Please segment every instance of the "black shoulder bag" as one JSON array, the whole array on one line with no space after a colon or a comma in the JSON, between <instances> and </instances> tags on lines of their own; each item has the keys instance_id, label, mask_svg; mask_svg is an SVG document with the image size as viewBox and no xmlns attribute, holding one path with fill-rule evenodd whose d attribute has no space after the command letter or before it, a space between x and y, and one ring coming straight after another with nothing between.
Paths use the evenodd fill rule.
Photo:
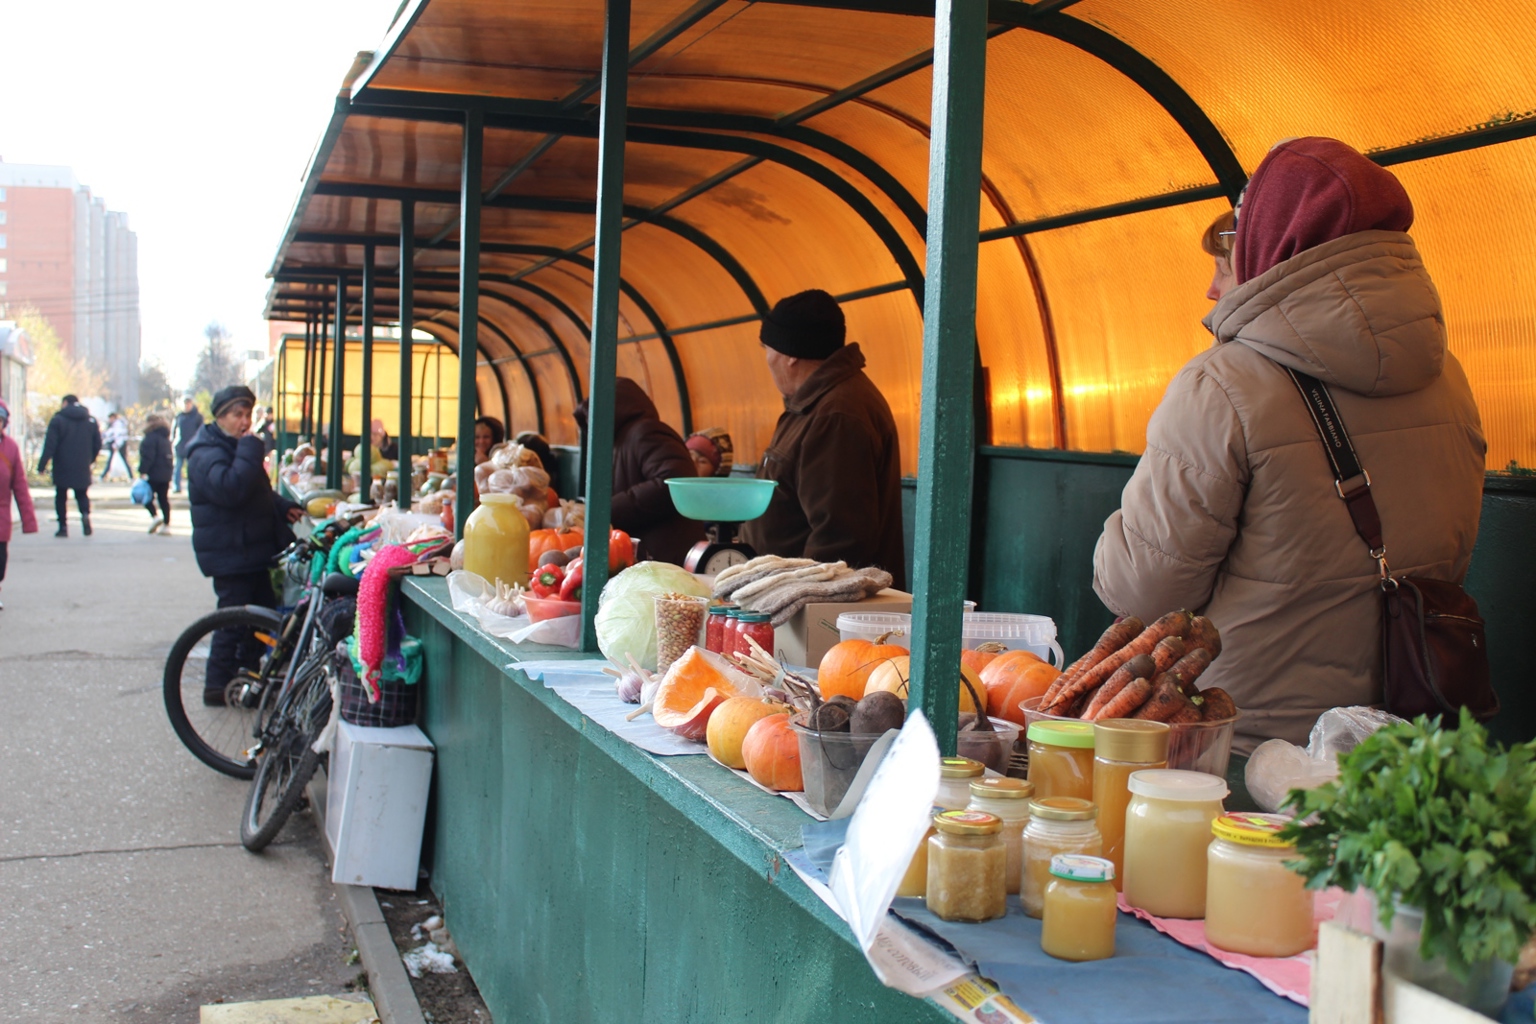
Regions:
<instances>
[{"instance_id":1,"label":"black shoulder bag","mask_svg":"<svg viewBox=\"0 0 1536 1024\"><path fill-rule=\"evenodd\" d=\"M1335 475L1335 491L1345 503L1355 529L1379 567L1382 602L1381 644L1385 709L1408 720L1423 714L1455 717L1464 705L1480 722L1492 718L1501 708L1491 684L1484 623L1474 599L1458 584L1423 577L1393 576L1388 565L1380 516L1371 492L1371 479L1360 463L1330 394L1323 382L1293 369L1286 368L1303 397Z\"/></svg>"}]
</instances>

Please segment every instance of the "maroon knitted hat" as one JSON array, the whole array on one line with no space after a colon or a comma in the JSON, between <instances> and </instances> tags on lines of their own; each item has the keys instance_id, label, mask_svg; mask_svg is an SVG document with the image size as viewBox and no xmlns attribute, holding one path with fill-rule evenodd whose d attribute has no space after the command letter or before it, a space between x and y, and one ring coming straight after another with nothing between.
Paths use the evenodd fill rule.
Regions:
<instances>
[{"instance_id":1,"label":"maroon knitted hat","mask_svg":"<svg viewBox=\"0 0 1536 1024\"><path fill-rule=\"evenodd\" d=\"M1368 230L1407 231L1413 222L1413 206L1398 178L1344 143L1331 138L1309 137L1290 140L1275 146L1263 160L1248 183L1238 216L1233 264L1238 284L1246 282L1301 252L1345 235Z\"/></svg>"}]
</instances>

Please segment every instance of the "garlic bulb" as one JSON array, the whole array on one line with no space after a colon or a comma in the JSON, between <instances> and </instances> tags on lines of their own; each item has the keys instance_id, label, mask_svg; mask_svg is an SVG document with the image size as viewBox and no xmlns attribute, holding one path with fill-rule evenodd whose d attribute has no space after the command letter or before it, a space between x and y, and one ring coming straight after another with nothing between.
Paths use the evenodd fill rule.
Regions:
<instances>
[{"instance_id":1,"label":"garlic bulb","mask_svg":"<svg viewBox=\"0 0 1536 1024\"><path fill-rule=\"evenodd\" d=\"M616 691L620 700L629 704L640 704L643 681L639 673L632 670L621 674L616 681Z\"/></svg>"},{"instance_id":2,"label":"garlic bulb","mask_svg":"<svg viewBox=\"0 0 1536 1024\"><path fill-rule=\"evenodd\" d=\"M498 578L495 584L497 593L484 601L484 607L491 613L511 618L523 614L524 610L520 587L508 586Z\"/></svg>"}]
</instances>

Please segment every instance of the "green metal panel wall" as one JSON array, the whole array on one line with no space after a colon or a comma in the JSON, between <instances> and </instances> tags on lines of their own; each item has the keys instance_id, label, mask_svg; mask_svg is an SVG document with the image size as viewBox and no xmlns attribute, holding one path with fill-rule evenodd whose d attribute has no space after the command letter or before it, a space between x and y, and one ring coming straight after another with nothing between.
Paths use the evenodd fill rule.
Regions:
<instances>
[{"instance_id":1,"label":"green metal panel wall","mask_svg":"<svg viewBox=\"0 0 1536 1024\"><path fill-rule=\"evenodd\" d=\"M483 638L458 635L415 600L407 606L408 629L425 643L427 662L423 727L438 746L432 816L432 888L442 896L452 932L498 1024L518 1022L822 1022L941 1021L951 1019L934 1005L899 994L877 982L842 923L810 894L763 840L763 833L792 833L799 812L781 798L765 795L702 757L670 758L664 766L593 725L542 687L501 671L506 656ZM699 806L701 794L715 804L709 829L678 808Z\"/></svg>"},{"instance_id":2,"label":"green metal panel wall","mask_svg":"<svg viewBox=\"0 0 1536 1024\"><path fill-rule=\"evenodd\" d=\"M1525 659L1536 617L1536 480L1489 479L1485 492L1477 545L1465 587L1477 599L1486 621L1493 680L1502 702L1502 713L1489 724L1492 734L1507 741L1524 741L1536 736L1536 690L1531 685L1532 666Z\"/></svg>"}]
</instances>

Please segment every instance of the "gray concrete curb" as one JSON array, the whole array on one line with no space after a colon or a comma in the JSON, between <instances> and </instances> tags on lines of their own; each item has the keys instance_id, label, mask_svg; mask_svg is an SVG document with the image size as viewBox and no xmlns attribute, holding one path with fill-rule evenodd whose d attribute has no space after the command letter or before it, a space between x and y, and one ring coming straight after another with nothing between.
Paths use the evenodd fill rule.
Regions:
<instances>
[{"instance_id":1,"label":"gray concrete curb","mask_svg":"<svg viewBox=\"0 0 1536 1024\"><path fill-rule=\"evenodd\" d=\"M390 934L372 887L332 883L356 944L360 959L368 978L370 996L382 1024L425 1024L425 1019L398 951ZM326 778L322 770L317 772L307 788L312 813L315 817L329 865L335 861L325 828Z\"/></svg>"}]
</instances>

